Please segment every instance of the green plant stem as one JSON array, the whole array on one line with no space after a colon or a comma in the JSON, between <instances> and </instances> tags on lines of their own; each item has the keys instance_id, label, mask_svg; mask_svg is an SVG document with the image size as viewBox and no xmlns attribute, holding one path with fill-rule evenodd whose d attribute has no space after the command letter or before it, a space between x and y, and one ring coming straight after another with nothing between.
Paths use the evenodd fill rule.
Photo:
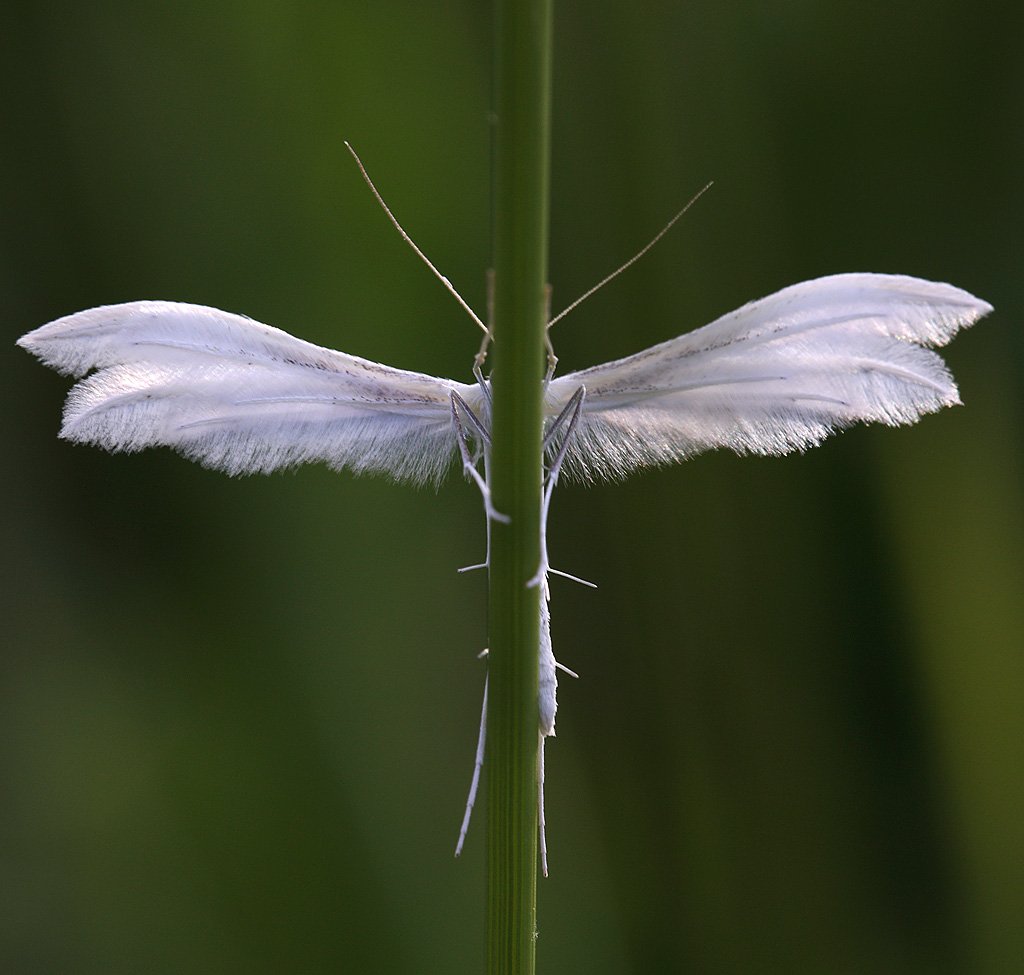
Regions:
<instances>
[{"instance_id":1,"label":"green plant stem","mask_svg":"<svg viewBox=\"0 0 1024 975\"><path fill-rule=\"evenodd\" d=\"M488 806L488 970L491 975L530 975L534 972L538 829L537 806L539 588L526 586L540 563L542 392L546 306L550 123L552 0L496 0L495 193L492 452L490 474L495 508L510 517L509 524L492 524L490 575L489 670L490 678L487 750Z\"/></svg>"}]
</instances>

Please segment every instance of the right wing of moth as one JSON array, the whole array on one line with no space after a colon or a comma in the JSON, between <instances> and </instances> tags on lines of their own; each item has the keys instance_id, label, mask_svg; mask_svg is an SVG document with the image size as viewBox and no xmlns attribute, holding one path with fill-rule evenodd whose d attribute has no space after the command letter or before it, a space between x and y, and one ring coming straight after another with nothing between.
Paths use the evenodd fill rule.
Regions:
<instances>
[{"instance_id":1,"label":"right wing of moth","mask_svg":"<svg viewBox=\"0 0 1024 975\"><path fill-rule=\"evenodd\" d=\"M416 482L438 481L448 468L456 445L450 416L450 392L475 400L476 387L393 368L317 346L245 317L203 306L165 301L139 301L95 308L64 317L23 336L17 343L57 370L79 377L95 370L72 388L66 401L61 437L117 451L135 451L152 446L167 446L204 465L233 475L265 472L313 461L358 472L381 472Z\"/></svg>"},{"instance_id":2,"label":"right wing of moth","mask_svg":"<svg viewBox=\"0 0 1024 975\"><path fill-rule=\"evenodd\" d=\"M583 413L567 455L568 470L581 478L620 477L639 467L676 462L708 449L727 448L741 454L779 455L816 445L832 432L859 422L910 424L922 415L959 402L958 390L942 359L926 346L942 346L957 332L991 311L991 305L954 286L903 276L875 274L840 274L798 284L746 305L708 325L634 355L555 379L548 387L547 413L555 416L579 386L587 388Z\"/></svg>"}]
</instances>

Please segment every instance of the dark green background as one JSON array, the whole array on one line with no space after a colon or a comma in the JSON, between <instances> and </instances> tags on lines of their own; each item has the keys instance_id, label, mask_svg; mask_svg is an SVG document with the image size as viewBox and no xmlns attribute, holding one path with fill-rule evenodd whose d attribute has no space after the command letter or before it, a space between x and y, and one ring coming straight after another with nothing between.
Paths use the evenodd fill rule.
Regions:
<instances>
[{"instance_id":1,"label":"dark green background","mask_svg":"<svg viewBox=\"0 0 1024 975\"><path fill-rule=\"evenodd\" d=\"M489 256L490 7L483 3L8 4L2 18L2 208L3 632L0 693L0 969L14 973L476 972L483 968L484 818L475 822L461 863L450 857L473 758L486 636L484 579L454 574L483 553L483 523L476 491L453 475L438 493L316 470L233 481L163 452L115 457L55 439L66 382L12 345L25 330L87 306L153 296L213 304L376 361L466 380L479 335L388 226L341 145L350 138L407 229L480 311ZM540 885L539 970L548 973L996 973L1024 971L1024 274L1024 17L1020 3L718 3L559 5L556 16L551 272L557 310L637 249L709 178L717 185L649 257L558 326L554 338L566 371L631 353L795 281L839 271L892 271L951 281L993 302L997 312L947 351L967 405L903 430L857 428L805 456L774 460L710 456L609 486L558 489L550 527L554 564L597 581L597 593L554 580L555 651L582 679L563 681L558 738L548 746L550 878Z\"/></svg>"}]
</instances>

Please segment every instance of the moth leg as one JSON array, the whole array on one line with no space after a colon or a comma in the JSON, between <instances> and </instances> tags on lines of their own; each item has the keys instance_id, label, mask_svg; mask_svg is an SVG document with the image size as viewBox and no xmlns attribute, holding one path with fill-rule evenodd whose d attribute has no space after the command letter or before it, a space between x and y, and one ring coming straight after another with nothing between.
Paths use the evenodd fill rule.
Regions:
<instances>
[{"instance_id":1,"label":"moth leg","mask_svg":"<svg viewBox=\"0 0 1024 975\"><path fill-rule=\"evenodd\" d=\"M553 377L558 362L558 358L555 354L548 327L546 325L544 335L544 340L547 359L547 371L545 377L545 384L549 383Z\"/></svg>"},{"instance_id":2,"label":"moth leg","mask_svg":"<svg viewBox=\"0 0 1024 975\"><path fill-rule=\"evenodd\" d=\"M543 447L545 451L549 450L556 435L561 427L567 426L566 431L560 451L563 458L566 449L566 445L577 424L586 393L585 386L580 386L573 395L553 422L543 438ZM560 459L556 457L556 461L560 464Z\"/></svg>"},{"instance_id":3,"label":"moth leg","mask_svg":"<svg viewBox=\"0 0 1024 975\"><path fill-rule=\"evenodd\" d=\"M478 790L480 776L485 754L487 707L488 685L489 678L485 676L485 683L478 740L474 762L474 767L469 791L455 851L455 858L460 856L468 830Z\"/></svg>"},{"instance_id":4,"label":"moth leg","mask_svg":"<svg viewBox=\"0 0 1024 975\"><path fill-rule=\"evenodd\" d=\"M468 454L468 439L461 422L461 415L465 416L474 436L483 444L485 448L489 448L491 443L491 437L486 425L479 419L469 405L458 392L451 391L451 407L457 432L460 436L460 445Z\"/></svg>"},{"instance_id":5,"label":"moth leg","mask_svg":"<svg viewBox=\"0 0 1024 975\"><path fill-rule=\"evenodd\" d=\"M540 564L536 573L528 582L528 586L537 586L550 570L547 546L546 532L548 516L553 492L569 447L580 418L585 397L585 387L581 386L576 391L556 419L544 437L543 445L545 452L549 449L558 430L564 426L564 434L553 459L548 469L542 499L540 548L541 552Z\"/></svg>"},{"instance_id":6,"label":"moth leg","mask_svg":"<svg viewBox=\"0 0 1024 975\"><path fill-rule=\"evenodd\" d=\"M488 326L492 325L494 320L495 300L495 271L493 267L486 270L486 300L487 320Z\"/></svg>"},{"instance_id":7,"label":"moth leg","mask_svg":"<svg viewBox=\"0 0 1024 975\"><path fill-rule=\"evenodd\" d=\"M474 373L481 369L487 357L488 350L493 338L489 328L485 333L478 351L474 358Z\"/></svg>"},{"instance_id":8,"label":"moth leg","mask_svg":"<svg viewBox=\"0 0 1024 975\"><path fill-rule=\"evenodd\" d=\"M551 309L552 286L548 283L545 287L545 311L544 315L546 324L544 331L544 341L547 360L547 369L544 382L546 386L552 379L559 359L555 354L550 335Z\"/></svg>"},{"instance_id":9,"label":"moth leg","mask_svg":"<svg viewBox=\"0 0 1024 975\"><path fill-rule=\"evenodd\" d=\"M474 361L473 374L481 390L488 408L489 413L492 403L492 395L489 382L483 374L481 366Z\"/></svg>"},{"instance_id":10,"label":"moth leg","mask_svg":"<svg viewBox=\"0 0 1024 975\"><path fill-rule=\"evenodd\" d=\"M474 359L474 375L478 375L486 359L488 350L493 338L490 327L494 320L494 308L495 276L494 268L489 268L486 273L487 295L487 320L488 324L478 352Z\"/></svg>"},{"instance_id":11,"label":"moth leg","mask_svg":"<svg viewBox=\"0 0 1024 975\"><path fill-rule=\"evenodd\" d=\"M463 472L475 481L483 498L488 525L492 519L508 524L509 517L495 510L492 504L490 490L486 480L477 470L469 449L467 432L462 420L463 414L473 429L473 434L484 446L485 465L490 443L490 436L486 429L463 398L453 391L450 398L452 420L456 433L456 437L463 463Z\"/></svg>"},{"instance_id":12,"label":"moth leg","mask_svg":"<svg viewBox=\"0 0 1024 975\"><path fill-rule=\"evenodd\" d=\"M456 570L459 574L489 568L489 560L491 540L491 522L489 518L485 518L485 558L482 562L461 567ZM489 456L485 451L484 456L485 473L484 478L485 483L489 481L489 472L488 468L489 460Z\"/></svg>"},{"instance_id":13,"label":"moth leg","mask_svg":"<svg viewBox=\"0 0 1024 975\"><path fill-rule=\"evenodd\" d=\"M549 566L548 570L550 574L559 576L593 589L598 588L597 584L562 570L556 569Z\"/></svg>"},{"instance_id":14,"label":"moth leg","mask_svg":"<svg viewBox=\"0 0 1024 975\"><path fill-rule=\"evenodd\" d=\"M549 383L553 376L558 362L549 333L550 324L545 324L544 340L547 363L547 369L544 382ZM475 376L481 369L486 359L490 344L494 340L489 326L485 331L479 350L474 359L474 372ZM487 323L493 323L494 317L494 269L489 269L487 273ZM547 283L544 291L545 299L544 316L545 322L549 322L550 318L552 287Z\"/></svg>"},{"instance_id":15,"label":"moth leg","mask_svg":"<svg viewBox=\"0 0 1024 975\"><path fill-rule=\"evenodd\" d=\"M483 363L483 359L486 355L486 347L491 340L491 334L488 330L479 354L474 360L472 371L483 396L486 407L486 415L485 419L489 420L492 410L493 405L491 388L488 379L484 376L482 367Z\"/></svg>"},{"instance_id":16,"label":"moth leg","mask_svg":"<svg viewBox=\"0 0 1024 975\"><path fill-rule=\"evenodd\" d=\"M542 875L547 878L548 872L544 794L544 775L545 735L539 735L537 770L538 802L539 847Z\"/></svg>"}]
</instances>

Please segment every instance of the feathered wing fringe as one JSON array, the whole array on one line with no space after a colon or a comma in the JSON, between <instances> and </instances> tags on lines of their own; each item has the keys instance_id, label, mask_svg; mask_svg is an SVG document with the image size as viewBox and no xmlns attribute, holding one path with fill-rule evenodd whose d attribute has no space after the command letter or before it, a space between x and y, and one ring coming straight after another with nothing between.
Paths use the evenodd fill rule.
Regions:
<instances>
[{"instance_id":1,"label":"feathered wing fringe","mask_svg":"<svg viewBox=\"0 0 1024 975\"><path fill-rule=\"evenodd\" d=\"M627 358L561 377L548 386L548 412L555 415L579 386L586 386L586 405L566 462L572 474L583 479L622 477L638 467L676 462L708 449L727 448L739 453L778 455L816 445L832 432L859 422L912 423L922 415L959 402L958 390L942 359L926 347L945 344L958 331L990 312L992 306L953 286L902 276L870 274L843 274L805 282L749 304L704 327Z\"/></svg>"},{"instance_id":2,"label":"feathered wing fringe","mask_svg":"<svg viewBox=\"0 0 1024 975\"><path fill-rule=\"evenodd\" d=\"M813 446L835 431L859 422L911 423L924 414L960 402L956 386L940 356L930 350L991 311L990 305L951 285L894 275L842 274L798 284L740 308L709 325L626 358L552 380L547 391L546 416L553 421L581 386L586 386L585 404L565 461L568 472L582 478L622 477L638 467L676 462L708 449L776 455ZM359 472L382 472L413 481L438 481L449 467L456 445L449 404L454 391L474 410L481 411L483 394L479 387L389 367L311 344L248 318L197 305L144 300L92 309L63 318L23 336L19 343L53 367L76 376L97 370L73 388L66 404L62 436L117 451L164 445L229 474L263 472L314 461Z\"/></svg>"},{"instance_id":3,"label":"feathered wing fringe","mask_svg":"<svg viewBox=\"0 0 1024 975\"><path fill-rule=\"evenodd\" d=\"M247 318L206 307L171 302L145 301L97 308L63 318L23 336L19 343L56 369L75 375L98 370L72 388L65 408L62 437L116 451L136 451L151 446L168 446L207 466L233 474L261 473L314 461L359 472L381 472L417 482L440 480L450 464L456 446L450 423L450 394L454 390L473 403L479 395L477 387L396 369L317 346Z\"/></svg>"}]
</instances>

